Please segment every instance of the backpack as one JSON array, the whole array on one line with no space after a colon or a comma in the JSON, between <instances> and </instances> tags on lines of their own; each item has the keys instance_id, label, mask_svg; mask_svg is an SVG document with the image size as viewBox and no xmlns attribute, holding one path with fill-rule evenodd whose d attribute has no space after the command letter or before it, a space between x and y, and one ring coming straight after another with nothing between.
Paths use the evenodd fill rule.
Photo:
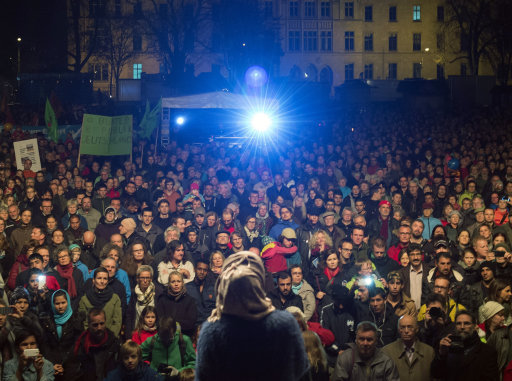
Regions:
<instances>
[{"instance_id":1,"label":"backpack","mask_svg":"<svg viewBox=\"0 0 512 381\"><path fill-rule=\"evenodd\" d=\"M186 344L181 332L180 332L178 341L178 345L180 353L181 361L183 362L185 358L186 352ZM154 348L154 344L155 336L151 336L149 346L150 352L152 358L152 353ZM150 361L151 363L151 359L150 357Z\"/></svg>"}]
</instances>

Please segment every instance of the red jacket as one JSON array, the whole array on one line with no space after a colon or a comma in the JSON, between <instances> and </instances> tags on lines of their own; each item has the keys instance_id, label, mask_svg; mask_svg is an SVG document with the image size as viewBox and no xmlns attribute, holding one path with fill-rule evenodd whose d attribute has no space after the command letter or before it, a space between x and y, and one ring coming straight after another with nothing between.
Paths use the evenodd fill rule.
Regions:
<instances>
[{"instance_id":1,"label":"red jacket","mask_svg":"<svg viewBox=\"0 0 512 381\"><path fill-rule=\"evenodd\" d=\"M322 327L320 323L319 323L308 321L307 324L309 329L314 332L318 335L324 347L327 347L331 345L335 342L335 338L334 334L330 330L323 327Z\"/></svg>"},{"instance_id":2,"label":"red jacket","mask_svg":"<svg viewBox=\"0 0 512 381\"><path fill-rule=\"evenodd\" d=\"M399 252L407 246L402 246L401 242L396 245L390 247L387 252L388 256L392 259L399 263Z\"/></svg>"},{"instance_id":3,"label":"red jacket","mask_svg":"<svg viewBox=\"0 0 512 381\"><path fill-rule=\"evenodd\" d=\"M7 282L7 286L10 290L14 290L16 286L16 279L18 275L19 274L29 268L29 261L27 255L23 253L18 256L9 273Z\"/></svg>"},{"instance_id":4,"label":"red jacket","mask_svg":"<svg viewBox=\"0 0 512 381\"><path fill-rule=\"evenodd\" d=\"M132 337L131 339L140 345L146 340L149 338L154 336L157 332L156 330L151 332L144 330L139 331L135 330L136 331L133 331Z\"/></svg>"},{"instance_id":5,"label":"red jacket","mask_svg":"<svg viewBox=\"0 0 512 381\"><path fill-rule=\"evenodd\" d=\"M292 255L297 252L297 247L293 246L290 248L286 248L282 246L280 242L272 242L264 247L261 252L261 256L264 260L265 267L269 273L275 273L287 270L287 265L286 256Z\"/></svg>"}]
</instances>

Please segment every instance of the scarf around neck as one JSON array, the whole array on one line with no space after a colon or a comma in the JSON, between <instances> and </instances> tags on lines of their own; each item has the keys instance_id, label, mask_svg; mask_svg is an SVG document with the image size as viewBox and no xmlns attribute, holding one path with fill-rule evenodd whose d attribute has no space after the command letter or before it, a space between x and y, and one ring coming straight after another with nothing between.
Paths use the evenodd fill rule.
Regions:
<instances>
[{"instance_id":1,"label":"scarf around neck","mask_svg":"<svg viewBox=\"0 0 512 381\"><path fill-rule=\"evenodd\" d=\"M325 267L324 272L324 273L327 277L329 281L337 275L340 271L339 267L338 267L334 270L328 269L330 268Z\"/></svg>"},{"instance_id":2,"label":"scarf around neck","mask_svg":"<svg viewBox=\"0 0 512 381\"><path fill-rule=\"evenodd\" d=\"M300 290L304 283L304 281L301 281L300 283L296 285L292 284L292 290L294 294L298 295Z\"/></svg>"},{"instance_id":3,"label":"scarf around neck","mask_svg":"<svg viewBox=\"0 0 512 381\"><path fill-rule=\"evenodd\" d=\"M186 289L184 285L183 285L182 289L178 292L177 293L173 292L169 287L167 291L168 295L176 301L179 301L186 293Z\"/></svg>"},{"instance_id":4,"label":"scarf around neck","mask_svg":"<svg viewBox=\"0 0 512 381\"><path fill-rule=\"evenodd\" d=\"M62 278L66 279L67 283L67 291L69 292L69 296L74 299L77 295L76 285L75 281L73 277L73 263L70 262L68 265L62 266L59 264L56 268L59 274Z\"/></svg>"},{"instance_id":5,"label":"scarf around neck","mask_svg":"<svg viewBox=\"0 0 512 381\"><path fill-rule=\"evenodd\" d=\"M106 303L111 299L113 295L113 291L111 287L107 285L105 289L100 291L94 286L93 284L91 288L86 289L85 294L92 305L97 308L103 308Z\"/></svg>"},{"instance_id":6,"label":"scarf around neck","mask_svg":"<svg viewBox=\"0 0 512 381\"><path fill-rule=\"evenodd\" d=\"M252 242L254 239L258 238L259 234L258 230L254 229L256 230L251 231L245 226L244 225L244 229L247 236L250 242Z\"/></svg>"},{"instance_id":7,"label":"scarf around neck","mask_svg":"<svg viewBox=\"0 0 512 381\"><path fill-rule=\"evenodd\" d=\"M155 306L155 286L152 281L149 286L144 293L137 284L134 290L137 299L137 303L135 305L137 321L144 308L148 306Z\"/></svg>"},{"instance_id":8,"label":"scarf around neck","mask_svg":"<svg viewBox=\"0 0 512 381\"><path fill-rule=\"evenodd\" d=\"M91 347L92 348L97 348L102 346L107 342L108 338L108 334L106 330L104 331L104 335L101 340L97 343L95 343L91 340L91 336L89 330L85 330L79 337L75 345L74 352L75 355L77 355L79 350L82 339L84 339L84 345L85 353L88 354Z\"/></svg>"}]
</instances>

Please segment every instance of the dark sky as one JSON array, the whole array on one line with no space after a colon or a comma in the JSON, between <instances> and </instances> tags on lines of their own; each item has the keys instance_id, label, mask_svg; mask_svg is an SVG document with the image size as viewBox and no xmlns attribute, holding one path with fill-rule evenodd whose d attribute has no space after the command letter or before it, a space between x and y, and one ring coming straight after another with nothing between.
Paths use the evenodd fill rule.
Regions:
<instances>
[{"instance_id":1,"label":"dark sky","mask_svg":"<svg viewBox=\"0 0 512 381\"><path fill-rule=\"evenodd\" d=\"M0 78L11 79L16 76L17 64L17 36L21 37L21 72L59 72L66 69L66 57L65 53L66 35L65 0L4 0L0 14Z\"/></svg>"}]
</instances>

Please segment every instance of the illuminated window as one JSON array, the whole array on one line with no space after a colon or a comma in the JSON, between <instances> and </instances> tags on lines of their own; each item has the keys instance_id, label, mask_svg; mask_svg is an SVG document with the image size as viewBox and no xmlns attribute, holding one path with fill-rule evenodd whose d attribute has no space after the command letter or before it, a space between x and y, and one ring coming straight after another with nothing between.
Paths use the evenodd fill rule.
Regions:
<instances>
[{"instance_id":1,"label":"illuminated window","mask_svg":"<svg viewBox=\"0 0 512 381\"><path fill-rule=\"evenodd\" d=\"M414 5L413 8L413 21L421 21L421 6L419 5Z\"/></svg>"},{"instance_id":2,"label":"illuminated window","mask_svg":"<svg viewBox=\"0 0 512 381\"><path fill-rule=\"evenodd\" d=\"M142 64L140 63L136 63L134 64L133 65L133 79L141 79L142 69Z\"/></svg>"}]
</instances>

